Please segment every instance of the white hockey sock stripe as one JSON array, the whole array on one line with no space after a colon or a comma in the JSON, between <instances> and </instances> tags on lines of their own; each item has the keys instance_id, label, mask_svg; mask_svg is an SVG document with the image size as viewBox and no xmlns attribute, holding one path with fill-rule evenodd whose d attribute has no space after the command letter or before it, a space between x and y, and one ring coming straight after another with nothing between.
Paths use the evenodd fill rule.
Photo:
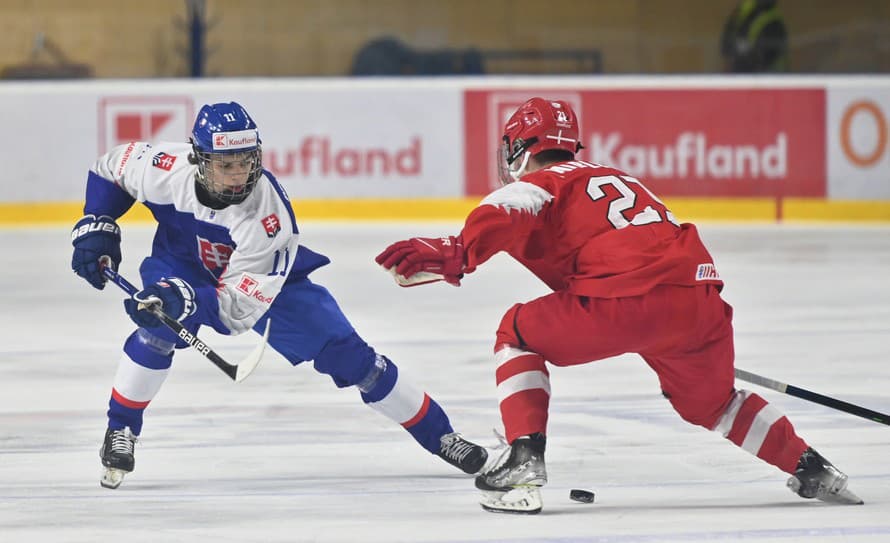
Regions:
<instances>
[{"instance_id":1,"label":"white hockey sock stripe","mask_svg":"<svg viewBox=\"0 0 890 543\"><path fill-rule=\"evenodd\" d=\"M160 389L169 372L169 368L159 370L147 368L136 363L124 353L119 362L114 382L112 394L116 401L128 407L137 408L143 408L150 402Z\"/></svg>"},{"instance_id":2,"label":"white hockey sock stripe","mask_svg":"<svg viewBox=\"0 0 890 543\"><path fill-rule=\"evenodd\" d=\"M512 395L526 390L543 389L549 396L551 391L550 387L549 376L540 371L527 371L513 376L497 385L498 400L501 402Z\"/></svg>"},{"instance_id":3,"label":"white hockey sock stripe","mask_svg":"<svg viewBox=\"0 0 890 543\"><path fill-rule=\"evenodd\" d=\"M775 408L767 404L760 409L753 420L742 444L741 448L756 456L761 448L769 431L775 422L779 420L783 415Z\"/></svg>"},{"instance_id":4,"label":"white hockey sock stripe","mask_svg":"<svg viewBox=\"0 0 890 543\"><path fill-rule=\"evenodd\" d=\"M498 362L497 377L497 392L500 403L511 395L527 390L543 389L549 397L551 391L549 378L548 374L540 369L541 358L538 354L508 346L503 348L496 353L496 358Z\"/></svg>"},{"instance_id":5,"label":"white hockey sock stripe","mask_svg":"<svg viewBox=\"0 0 890 543\"><path fill-rule=\"evenodd\" d=\"M118 403L128 408L133 409L143 409L147 407L150 401L142 401L142 402L130 400L114 388L112 388L111 397Z\"/></svg>"},{"instance_id":6,"label":"white hockey sock stripe","mask_svg":"<svg viewBox=\"0 0 890 543\"><path fill-rule=\"evenodd\" d=\"M528 355L536 355L534 353L506 345L495 353L495 360L499 369L512 360L516 358Z\"/></svg>"},{"instance_id":7,"label":"white hockey sock stripe","mask_svg":"<svg viewBox=\"0 0 890 543\"><path fill-rule=\"evenodd\" d=\"M729 406L727 408L715 426L712 430L720 433L724 437L728 437L738 414L745 400L751 393L746 390L737 390L734 394Z\"/></svg>"},{"instance_id":8,"label":"white hockey sock stripe","mask_svg":"<svg viewBox=\"0 0 890 543\"><path fill-rule=\"evenodd\" d=\"M402 426L407 429L410 428L420 422L426 415L429 410L431 399L425 392L423 396L423 401L420 408L411 419L401 423Z\"/></svg>"},{"instance_id":9,"label":"white hockey sock stripe","mask_svg":"<svg viewBox=\"0 0 890 543\"><path fill-rule=\"evenodd\" d=\"M424 406L425 393L408 384L400 374L394 385L392 390L383 398L376 402L368 403L368 405L392 420L400 424L407 423L419 415Z\"/></svg>"},{"instance_id":10,"label":"white hockey sock stripe","mask_svg":"<svg viewBox=\"0 0 890 543\"><path fill-rule=\"evenodd\" d=\"M756 456L760 451L772 427L783 415L780 411L772 406L763 399L747 390L737 390L723 415L713 429L734 442L741 448ZM739 414L744 410L747 414L739 421ZM751 422L746 422L749 416Z\"/></svg>"}]
</instances>

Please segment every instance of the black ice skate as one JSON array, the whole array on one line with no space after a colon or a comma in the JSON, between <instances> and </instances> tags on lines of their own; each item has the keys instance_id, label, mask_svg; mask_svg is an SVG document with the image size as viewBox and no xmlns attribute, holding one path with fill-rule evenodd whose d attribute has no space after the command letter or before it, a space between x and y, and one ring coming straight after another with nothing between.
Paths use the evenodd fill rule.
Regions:
<instances>
[{"instance_id":1,"label":"black ice skate","mask_svg":"<svg viewBox=\"0 0 890 543\"><path fill-rule=\"evenodd\" d=\"M99 484L106 488L114 489L120 486L125 474L133 471L135 462L134 455L134 447L137 439L128 426L123 429L117 430L107 429L103 444L100 449L100 458L105 469Z\"/></svg>"},{"instance_id":2,"label":"black ice skate","mask_svg":"<svg viewBox=\"0 0 890 543\"><path fill-rule=\"evenodd\" d=\"M468 474L476 474L483 470L489 457L488 452L485 447L475 444L465 439L458 433L454 432L440 437L440 449L437 455L450 464Z\"/></svg>"},{"instance_id":3,"label":"black ice skate","mask_svg":"<svg viewBox=\"0 0 890 543\"><path fill-rule=\"evenodd\" d=\"M502 454L492 467L478 476L475 481L475 485L483 494L480 504L485 511L527 514L535 514L540 512L542 508L540 489L547 481L544 457L546 439L541 433L518 438Z\"/></svg>"},{"instance_id":4,"label":"black ice skate","mask_svg":"<svg viewBox=\"0 0 890 543\"><path fill-rule=\"evenodd\" d=\"M815 498L828 503L849 504L864 504L860 498L847 489L847 476L839 470L812 448L808 448L801 456L795 472L787 481L787 486L801 497L810 499Z\"/></svg>"}]
</instances>

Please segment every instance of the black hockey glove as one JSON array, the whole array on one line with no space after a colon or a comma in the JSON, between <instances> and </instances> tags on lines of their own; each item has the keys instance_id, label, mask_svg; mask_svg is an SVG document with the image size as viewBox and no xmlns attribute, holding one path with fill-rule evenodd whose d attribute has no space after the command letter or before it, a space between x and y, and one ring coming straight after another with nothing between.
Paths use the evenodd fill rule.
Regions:
<instances>
[{"instance_id":1,"label":"black hockey glove","mask_svg":"<svg viewBox=\"0 0 890 543\"><path fill-rule=\"evenodd\" d=\"M74 248L71 266L75 273L86 280L97 289L104 289L106 280L101 272L100 261L101 257L109 257L112 266L116 271L121 261L121 251L120 247L121 239L120 229L114 219L108 216L86 215L75 224L71 237Z\"/></svg>"}]
</instances>

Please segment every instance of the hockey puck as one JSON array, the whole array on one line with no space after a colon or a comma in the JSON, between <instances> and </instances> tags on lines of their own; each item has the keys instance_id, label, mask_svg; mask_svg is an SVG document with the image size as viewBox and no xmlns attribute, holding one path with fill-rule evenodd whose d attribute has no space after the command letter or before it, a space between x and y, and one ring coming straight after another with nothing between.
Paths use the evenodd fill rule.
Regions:
<instances>
[{"instance_id":1,"label":"hockey puck","mask_svg":"<svg viewBox=\"0 0 890 543\"><path fill-rule=\"evenodd\" d=\"M595 494L589 491L580 489L572 489L569 496L571 500L582 503L593 503L595 499Z\"/></svg>"}]
</instances>

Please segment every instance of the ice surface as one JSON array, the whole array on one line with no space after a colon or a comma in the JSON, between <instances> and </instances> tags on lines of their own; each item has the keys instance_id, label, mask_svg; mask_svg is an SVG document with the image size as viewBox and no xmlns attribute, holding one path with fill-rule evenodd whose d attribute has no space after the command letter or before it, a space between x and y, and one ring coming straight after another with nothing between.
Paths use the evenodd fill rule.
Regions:
<instances>
[{"instance_id":1,"label":"ice surface","mask_svg":"<svg viewBox=\"0 0 890 543\"><path fill-rule=\"evenodd\" d=\"M295 368L270 351L253 376L237 386L195 352L179 352L167 382L148 410L135 470L117 491L100 488L98 450L105 426L105 408L122 342L132 328L121 307L123 293L111 285L99 293L71 273L68 228L0 230L0 517L0 542L194 541L231 542L489 542L493 541L630 543L709 541L784 542L876 542L890 539L890 427L749 385L788 415L801 435L850 476L850 487L866 501L865 506L833 506L800 499L784 487L785 475L731 445L719 436L683 422L660 395L654 374L633 354L575 368L555 368L547 460L550 482L543 490L545 512L532 518L482 512L471 480L417 446L406 432L362 404L356 390L340 390L306 363ZM736 309L737 367L885 412L890 409L890 227L701 226L727 286L723 295ZM460 289L441 284L402 289L372 259L388 243L408 236L456 233L458 224L346 224L302 223L303 243L332 257L334 263L312 275L333 292L359 332L443 405L457 429L472 439L494 444L491 428L500 428L491 355L493 332L506 308L547 292L538 281L507 258L498 257L466 279ZM150 228L124 225L124 274L132 280L150 242ZM222 337L204 329L200 334L220 354L234 360L246 355L259 336ZM568 500L571 487L596 491L596 504L579 504Z\"/></svg>"}]
</instances>

